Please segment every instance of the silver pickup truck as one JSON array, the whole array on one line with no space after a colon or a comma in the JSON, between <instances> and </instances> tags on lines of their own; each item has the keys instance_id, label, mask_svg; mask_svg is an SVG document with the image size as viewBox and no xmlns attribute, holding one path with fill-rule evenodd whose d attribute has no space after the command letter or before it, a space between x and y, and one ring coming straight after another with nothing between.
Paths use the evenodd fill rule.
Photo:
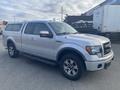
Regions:
<instances>
[{"instance_id":1,"label":"silver pickup truck","mask_svg":"<svg viewBox=\"0 0 120 90\"><path fill-rule=\"evenodd\" d=\"M67 24L62 22L42 21L28 21L30 22L14 23L9 23L3 33L3 39L4 45L8 50L9 57L16 58L19 54L21 52L37 58L41 61L46 62L51 62L59 66L62 73L65 77L71 80L78 80L82 75L85 71L94 71L104 69L110 66L112 59L113 61L114 56L113 52L111 48L111 43L109 39L104 37L95 35L78 33L77 31Z\"/></svg>"}]
</instances>

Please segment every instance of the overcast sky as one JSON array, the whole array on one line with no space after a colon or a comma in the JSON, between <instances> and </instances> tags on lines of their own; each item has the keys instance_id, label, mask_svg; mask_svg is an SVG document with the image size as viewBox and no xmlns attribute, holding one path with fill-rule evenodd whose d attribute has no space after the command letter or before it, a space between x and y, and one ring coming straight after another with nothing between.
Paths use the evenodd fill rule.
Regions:
<instances>
[{"instance_id":1,"label":"overcast sky","mask_svg":"<svg viewBox=\"0 0 120 90\"><path fill-rule=\"evenodd\" d=\"M83 13L91 8L104 1L106 0L0 0L0 19L7 20L8 20L12 21L14 16L16 20L30 20L41 19L45 19L60 18L61 6L63 6L64 10L64 14L77 15L81 15L79 14Z\"/></svg>"}]
</instances>

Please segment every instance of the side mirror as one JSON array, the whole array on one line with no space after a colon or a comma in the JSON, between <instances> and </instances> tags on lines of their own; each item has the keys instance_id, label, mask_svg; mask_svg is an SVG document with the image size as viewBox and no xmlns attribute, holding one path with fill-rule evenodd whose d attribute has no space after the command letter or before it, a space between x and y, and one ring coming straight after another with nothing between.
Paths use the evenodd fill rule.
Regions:
<instances>
[{"instance_id":1,"label":"side mirror","mask_svg":"<svg viewBox=\"0 0 120 90\"><path fill-rule=\"evenodd\" d=\"M51 38L54 36L48 31L40 31L40 37L44 37Z\"/></svg>"}]
</instances>

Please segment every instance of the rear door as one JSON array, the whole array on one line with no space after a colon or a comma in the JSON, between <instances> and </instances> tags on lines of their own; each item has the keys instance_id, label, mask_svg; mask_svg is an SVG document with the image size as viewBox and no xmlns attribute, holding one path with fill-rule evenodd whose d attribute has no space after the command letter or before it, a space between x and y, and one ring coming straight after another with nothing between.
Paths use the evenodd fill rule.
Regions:
<instances>
[{"instance_id":1,"label":"rear door","mask_svg":"<svg viewBox=\"0 0 120 90\"><path fill-rule=\"evenodd\" d=\"M26 23L26 25L22 33L22 43L21 41L22 45L22 50L23 52L33 54L33 52L34 50L31 42L33 41L33 37L32 33L33 35L34 25L30 23Z\"/></svg>"}]
</instances>

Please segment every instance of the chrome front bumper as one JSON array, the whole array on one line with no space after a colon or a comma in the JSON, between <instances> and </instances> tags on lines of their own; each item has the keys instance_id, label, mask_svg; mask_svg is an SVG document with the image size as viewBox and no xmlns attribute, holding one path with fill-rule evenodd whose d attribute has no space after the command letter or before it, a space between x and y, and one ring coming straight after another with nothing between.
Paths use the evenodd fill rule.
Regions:
<instances>
[{"instance_id":1,"label":"chrome front bumper","mask_svg":"<svg viewBox=\"0 0 120 90\"><path fill-rule=\"evenodd\" d=\"M111 62L114 58L114 54L110 54L112 55L107 56L107 59L106 57L101 60L95 61L85 61L87 71L95 71L103 69L106 69L109 65L110 67Z\"/></svg>"}]
</instances>

